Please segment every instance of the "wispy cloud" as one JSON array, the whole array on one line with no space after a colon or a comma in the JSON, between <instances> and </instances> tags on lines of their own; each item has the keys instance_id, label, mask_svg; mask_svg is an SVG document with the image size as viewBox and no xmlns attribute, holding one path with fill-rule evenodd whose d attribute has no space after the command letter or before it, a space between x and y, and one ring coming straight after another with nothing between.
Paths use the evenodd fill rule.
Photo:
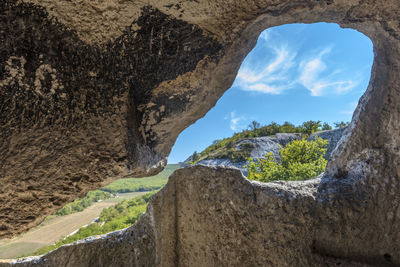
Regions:
<instances>
[{"instance_id":1,"label":"wispy cloud","mask_svg":"<svg viewBox=\"0 0 400 267\"><path fill-rule=\"evenodd\" d=\"M297 54L295 53L284 46L278 48L273 46L272 49L276 57L263 68L261 70L253 68L249 66L241 68L237 76L237 80L239 85L244 89L242 90L274 94L279 94L286 89L290 88L290 84L283 81L287 81L289 77L288 72L294 65L294 60Z\"/></svg>"},{"instance_id":2,"label":"wispy cloud","mask_svg":"<svg viewBox=\"0 0 400 267\"><path fill-rule=\"evenodd\" d=\"M230 127L232 131L237 131L241 129L243 129L244 126L245 128L245 123L247 120L245 116L238 116L235 111L232 111L230 114Z\"/></svg>"},{"instance_id":3,"label":"wispy cloud","mask_svg":"<svg viewBox=\"0 0 400 267\"><path fill-rule=\"evenodd\" d=\"M302 61L299 66L300 74L298 81L303 86L310 91L312 96L319 96L323 95L324 91L328 90L332 90L337 93L344 93L350 90L358 84L358 82L351 80L343 80L337 78L337 74L340 74L340 70L334 70L329 74L325 73L327 67L324 61L323 62L323 57L331 52L333 46L329 46L321 50L317 55L317 56L306 61Z\"/></svg>"},{"instance_id":4,"label":"wispy cloud","mask_svg":"<svg viewBox=\"0 0 400 267\"><path fill-rule=\"evenodd\" d=\"M283 86L278 87L273 85L270 85L262 83L256 83L258 84L249 85L249 86L244 89L250 91L255 91L257 92L275 94L279 94L287 88Z\"/></svg>"},{"instance_id":5,"label":"wispy cloud","mask_svg":"<svg viewBox=\"0 0 400 267\"><path fill-rule=\"evenodd\" d=\"M304 55L299 60L298 51L284 42L273 43L272 40L264 48L273 54L273 59L264 63L261 67L253 65L249 63L242 66L238 73L236 83L242 90L270 94L280 94L289 89L293 88L298 84L309 90L312 96L320 96L329 93L343 94L351 90L359 84L359 80L353 77L352 79L344 79L343 71L327 65L325 58L332 52L333 46L327 46L312 52L312 55ZM261 34L260 38L264 41L271 38L268 31Z\"/></svg>"},{"instance_id":6,"label":"wispy cloud","mask_svg":"<svg viewBox=\"0 0 400 267\"><path fill-rule=\"evenodd\" d=\"M259 38L263 39L265 41L269 41L270 37L270 30L266 29L268 30L264 30L260 35Z\"/></svg>"}]
</instances>

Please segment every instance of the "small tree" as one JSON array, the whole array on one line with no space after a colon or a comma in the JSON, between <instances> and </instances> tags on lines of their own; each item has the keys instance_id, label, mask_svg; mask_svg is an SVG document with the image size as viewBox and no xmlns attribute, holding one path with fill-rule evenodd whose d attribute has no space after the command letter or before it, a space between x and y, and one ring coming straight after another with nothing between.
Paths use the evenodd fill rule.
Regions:
<instances>
[{"instance_id":1,"label":"small tree","mask_svg":"<svg viewBox=\"0 0 400 267\"><path fill-rule=\"evenodd\" d=\"M332 128L329 124L325 122L322 127L322 130L332 130Z\"/></svg>"},{"instance_id":2,"label":"small tree","mask_svg":"<svg viewBox=\"0 0 400 267\"><path fill-rule=\"evenodd\" d=\"M281 132L286 133L292 133L296 132L296 127L291 123L286 121L281 127Z\"/></svg>"},{"instance_id":3,"label":"small tree","mask_svg":"<svg viewBox=\"0 0 400 267\"><path fill-rule=\"evenodd\" d=\"M267 126L269 126L271 130L271 134L273 135L280 132L280 130L281 126L277 123L276 122L272 122Z\"/></svg>"},{"instance_id":4,"label":"small tree","mask_svg":"<svg viewBox=\"0 0 400 267\"><path fill-rule=\"evenodd\" d=\"M213 145L215 146L216 145L222 140L219 139L217 139L213 141L212 144Z\"/></svg>"},{"instance_id":5,"label":"small tree","mask_svg":"<svg viewBox=\"0 0 400 267\"><path fill-rule=\"evenodd\" d=\"M254 120L248 125L248 128L253 131L259 128L260 128L261 124L260 126L260 123Z\"/></svg>"},{"instance_id":6,"label":"small tree","mask_svg":"<svg viewBox=\"0 0 400 267\"><path fill-rule=\"evenodd\" d=\"M191 161L194 163L198 161L200 157L200 154L196 152L198 151L194 151L191 157Z\"/></svg>"},{"instance_id":7,"label":"small tree","mask_svg":"<svg viewBox=\"0 0 400 267\"><path fill-rule=\"evenodd\" d=\"M337 128L344 128L348 126L349 124L349 122L345 122L341 121L342 122L335 122L334 124L336 129Z\"/></svg>"},{"instance_id":8,"label":"small tree","mask_svg":"<svg viewBox=\"0 0 400 267\"><path fill-rule=\"evenodd\" d=\"M303 133L310 135L317 131L318 131L321 126L321 121L315 121L309 120L311 121L307 121L302 124Z\"/></svg>"}]
</instances>

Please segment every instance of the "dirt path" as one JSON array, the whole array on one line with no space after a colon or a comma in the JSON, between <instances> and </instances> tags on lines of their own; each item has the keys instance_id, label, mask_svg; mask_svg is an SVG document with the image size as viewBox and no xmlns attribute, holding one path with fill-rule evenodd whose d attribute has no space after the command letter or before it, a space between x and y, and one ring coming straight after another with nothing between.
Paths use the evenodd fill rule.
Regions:
<instances>
[{"instance_id":1,"label":"dirt path","mask_svg":"<svg viewBox=\"0 0 400 267\"><path fill-rule=\"evenodd\" d=\"M97 218L103 209L112 206L125 199L143 194L148 192L136 192L134 193L120 194L119 197L100 202L95 203L81 212L71 214L64 216L54 218L45 223L45 225L36 227L26 233L11 239L0 241L0 259L6 259L15 258L25 254L31 253L44 246L50 245L85 225L91 222L96 218Z\"/></svg>"}]
</instances>

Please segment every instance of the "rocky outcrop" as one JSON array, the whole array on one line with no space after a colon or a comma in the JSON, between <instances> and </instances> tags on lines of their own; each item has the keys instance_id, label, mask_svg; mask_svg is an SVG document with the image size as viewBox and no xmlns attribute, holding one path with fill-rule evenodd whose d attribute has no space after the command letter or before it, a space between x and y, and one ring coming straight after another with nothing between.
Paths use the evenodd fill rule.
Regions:
<instances>
[{"instance_id":1,"label":"rocky outcrop","mask_svg":"<svg viewBox=\"0 0 400 267\"><path fill-rule=\"evenodd\" d=\"M296 140L301 139L301 134L292 134L280 133L275 136L267 136L263 137L247 138L240 141L234 144L235 150L241 150L241 146L245 144L252 144L252 148L248 156L255 159L258 158L263 158L266 154L271 152L278 161L280 160L281 156L279 152L281 148L292 140ZM244 175L247 175L247 171L246 166L248 162L244 160L245 161L238 161L234 162L228 158L208 158L195 163L198 165L202 165L214 167L218 166L234 168L241 170Z\"/></svg>"},{"instance_id":2,"label":"rocky outcrop","mask_svg":"<svg viewBox=\"0 0 400 267\"><path fill-rule=\"evenodd\" d=\"M332 130L321 131L314 134L309 137L308 140L314 140L316 136L317 136L324 139L329 141L328 142L327 149L325 158L329 160L330 156L335 148L336 148L337 144L342 136L344 131L346 130L346 127L342 128L340 128Z\"/></svg>"},{"instance_id":3,"label":"rocky outcrop","mask_svg":"<svg viewBox=\"0 0 400 267\"><path fill-rule=\"evenodd\" d=\"M400 262L400 245L397 238L400 218L396 217L389 221L379 220L371 221L375 214L365 214L372 207L362 199L342 198L338 209L334 191L326 191L320 178L299 182L285 182L263 183L247 180L238 170L200 166L196 166L189 168L179 169L171 176L166 187L151 199L146 214L142 216L138 223L125 230L61 247L45 256L0 264L0 266L120 266L339 266L366 266L370 264L380 266L397 266ZM339 245L343 252L333 254L328 251L335 243L335 239L347 240ZM368 224L377 222L379 227L370 228ZM357 245L357 253L349 254ZM393 207L384 211L392 212L397 209ZM354 210L354 203L361 206Z\"/></svg>"},{"instance_id":4,"label":"rocky outcrop","mask_svg":"<svg viewBox=\"0 0 400 267\"><path fill-rule=\"evenodd\" d=\"M140 177L154 174L162 170L171 147L177 135L189 122L176 127L176 134L162 134L163 130L169 132L164 126L157 130L152 125L166 122L185 110L189 100L201 84L194 85L182 77L198 69L203 72L208 64L215 64L217 54L221 52L221 44L205 34L200 27L164 13L152 6L136 6L136 12L125 25L117 38L107 40L101 45L82 39L77 28L66 22L60 22L66 17L86 22L87 14L71 13L51 17L50 5L62 5L69 1L33 3L13 0L5 0L0 2L0 128L0 178L3 185L0 189L0 237L18 233L38 224L48 214L77 197L81 197L88 191L102 186L117 178L128 175ZM181 91L173 93L166 84L175 80L185 80L187 87L176 85ZM94 5L85 9L99 8ZM96 29L100 22L94 21ZM102 21L107 24L105 16Z\"/></svg>"},{"instance_id":5,"label":"rocky outcrop","mask_svg":"<svg viewBox=\"0 0 400 267\"><path fill-rule=\"evenodd\" d=\"M89 266L110 265L111 259L125 266L139 261L145 265L241 265L245 262L257 265L327 265L328 258L353 261L381 265L399 265L400 128L400 63L400 2L393 0L291 0L211 1L151 0L147 1L3 0L0 6L0 237L10 236L38 224L47 215L65 203L116 178L127 175L149 175L162 169L170 149L180 132L205 114L232 83L242 60L255 44L259 33L269 27L290 23L334 22L345 28L353 28L367 35L374 44L374 62L370 83L329 162L321 182L315 181L316 193L302 191L292 184L255 185L243 179L238 172L220 173L198 167L180 172L182 181L172 183L158 195L145 218L150 221L129 229L130 238L120 239L118 234L84 244L66 247L46 256L39 264L58 266L82 262ZM120 257L110 259L108 252Z\"/></svg>"},{"instance_id":6,"label":"rocky outcrop","mask_svg":"<svg viewBox=\"0 0 400 267\"><path fill-rule=\"evenodd\" d=\"M235 150L241 150L241 145L251 143L253 146L249 156L254 159L264 158L267 153L272 153L277 161L280 161L281 157L279 151L285 146L293 140L299 140L302 138L302 134L289 133L279 133L274 136L270 136L250 138L243 139L235 144ZM331 154L335 148L343 133L345 128L330 130L317 132L309 137L308 140L314 140L316 136L318 136L328 141L326 155L326 159L329 159ZM240 162L234 162L227 158L207 158L196 163L196 165L201 165L213 167L219 166L223 167L234 168L241 170L243 174L247 176L247 172L246 165L249 163L246 161ZM193 157L191 156L183 162L182 167L189 167Z\"/></svg>"}]
</instances>

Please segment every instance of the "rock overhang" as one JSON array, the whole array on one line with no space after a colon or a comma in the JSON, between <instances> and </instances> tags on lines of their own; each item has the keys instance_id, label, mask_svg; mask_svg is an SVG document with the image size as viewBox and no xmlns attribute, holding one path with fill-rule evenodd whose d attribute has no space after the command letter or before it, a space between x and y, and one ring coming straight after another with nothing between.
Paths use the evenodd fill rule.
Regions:
<instances>
[{"instance_id":1,"label":"rock overhang","mask_svg":"<svg viewBox=\"0 0 400 267\"><path fill-rule=\"evenodd\" d=\"M0 5L0 40L4 44L0 49L0 93L1 114L0 175L3 185L0 190L1 236L8 236L22 231L37 224L49 213L65 203L116 178L130 174L142 176L161 169L174 142L180 132L208 111L233 81L241 62L254 45L260 32L269 27L290 23L334 22L343 27L356 29L365 34L373 41L375 58L369 87L361 99L351 122L330 161L317 193L317 198L324 204L314 210L318 215L314 225L319 238L312 241L315 250L325 254L367 262L399 263L398 246L390 240L398 240L400 231L395 223L390 225L391 237L382 239L379 235L390 233L372 230L385 227L388 219L396 223L398 218L396 190L400 177L399 147L400 143L398 132L400 119L398 74L399 48L399 16L400 4L396 1L317 1L311 0L295 1L180 1L120 2L114 1L90 3L82 1L23 1L5 0ZM127 4L131 9L116 20L114 15L123 12ZM364 247L368 238L374 241L372 247ZM366 225L354 227L360 221ZM100 20L102 27L94 28ZM93 8L93 4L99 4L100 8ZM160 48L167 43L169 49Z\"/></svg>"}]
</instances>

